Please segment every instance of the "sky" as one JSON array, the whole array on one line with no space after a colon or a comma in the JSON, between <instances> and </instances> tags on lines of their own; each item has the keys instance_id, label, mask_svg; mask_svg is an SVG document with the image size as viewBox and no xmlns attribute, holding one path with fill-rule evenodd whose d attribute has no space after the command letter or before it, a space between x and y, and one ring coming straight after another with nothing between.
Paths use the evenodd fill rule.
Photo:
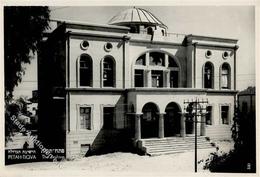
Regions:
<instances>
[{"instance_id":1,"label":"sky","mask_svg":"<svg viewBox=\"0 0 260 177\"><path fill-rule=\"evenodd\" d=\"M255 86L255 11L253 6L135 6L138 7L143 8L151 12L165 24L168 26L168 32L175 33L201 35L238 39L238 44L239 48L237 52L237 89L242 90L250 86ZM54 6L50 7L51 11L50 15L51 19L57 19L81 21L100 24L106 24L115 15L121 11L131 7L132 6L79 6L75 7L69 6ZM31 64L26 66L26 73L21 84L16 88L14 94L16 97L22 95L31 96L31 90L37 89L37 61L34 59Z\"/></svg>"}]
</instances>

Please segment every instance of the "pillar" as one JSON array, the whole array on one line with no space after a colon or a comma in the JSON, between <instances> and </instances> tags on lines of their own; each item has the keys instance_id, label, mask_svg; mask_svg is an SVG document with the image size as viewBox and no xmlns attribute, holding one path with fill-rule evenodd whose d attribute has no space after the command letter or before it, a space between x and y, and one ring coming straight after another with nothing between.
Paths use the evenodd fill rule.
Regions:
<instances>
[{"instance_id":1,"label":"pillar","mask_svg":"<svg viewBox=\"0 0 260 177\"><path fill-rule=\"evenodd\" d=\"M200 130L200 134L201 136L205 136L205 126L206 122L205 118L205 114L202 114L201 117L201 121L200 125L201 123Z\"/></svg>"},{"instance_id":2,"label":"pillar","mask_svg":"<svg viewBox=\"0 0 260 177\"><path fill-rule=\"evenodd\" d=\"M180 127L180 133L181 137L184 137L182 138L186 137L186 124L185 119L186 121L185 114L186 113L179 113L181 114Z\"/></svg>"},{"instance_id":3,"label":"pillar","mask_svg":"<svg viewBox=\"0 0 260 177\"><path fill-rule=\"evenodd\" d=\"M135 139L137 140L141 139L141 114L135 114Z\"/></svg>"},{"instance_id":4,"label":"pillar","mask_svg":"<svg viewBox=\"0 0 260 177\"><path fill-rule=\"evenodd\" d=\"M146 80L147 83L147 87L151 88L152 86L152 81L151 70L146 70L146 78L147 82Z\"/></svg>"},{"instance_id":5,"label":"pillar","mask_svg":"<svg viewBox=\"0 0 260 177\"><path fill-rule=\"evenodd\" d=\"M164 138L164 114L159 114L159 138Z\"/></svg>"},{"instance_id":6,"label":"pillar","mask_svg":"<svg viewBox=\"0 0 260 177\"><path fill-rule=\"evenodd\" d=\"M170 88L170 72L168 71L164 71L164 87L169 88Z\"/></svg>"},{"instance_id":7,"label":"pillar","mask_svg":"<svg viewBox=\"0 0 260 177\"><path fill-rule=\"evenodd\" d=\"M146 85L145 86L150 88L151 87L152 87L151 70L144 70L146 71L145 75L146 79ZM146 66L149 66L150 58L149 52L147 52L145 56L146 58Z\"/></svg>"}]
</instances>

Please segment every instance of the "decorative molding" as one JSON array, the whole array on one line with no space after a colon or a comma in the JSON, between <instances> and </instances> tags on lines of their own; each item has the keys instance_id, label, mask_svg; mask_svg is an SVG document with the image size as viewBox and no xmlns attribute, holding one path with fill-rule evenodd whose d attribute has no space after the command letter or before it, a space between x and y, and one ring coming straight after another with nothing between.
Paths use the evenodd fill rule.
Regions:
<instances>
[{"instance_id":1,"label":"decorative molding","mask_svg":"<svg viewBox=\"0 0 260 177\"><path fill-rule=\"evenodd\" d=\"M206 58L210 59L209 58L212 56L212 51L211 50L207 50L205 53Z\"/></svg>"},{"instance_id":2,"label":"decorative molding","mask_svg":"<svg viewBox=\"0 0 260 177\"><path fill-rule=\"evenodd\" d=\"M106 52L110 52L113 48L113 47L112 43L108 42L104 45L104 49Z\"/></svg>"},{"instance_id":3,"label":"decorative molding","mask_svg":"<svg viewBox=\"0 0 260 177\"><path fill-rule=\"evenodd\" d=\"M193 35L191 34L186 36L188 41L192 40L196 40L209 41L219 42L232 43L237 43L238 41L238 39L225 38L215 37L203 36L197 35Z\"/></svg>"},{"instance_id":4,"label":"decorative molding","mask_svg":"<svg viewBox=\"0 0 260 177\"><path fill-rule=\"evenodd\" d=\"M80 48L83 50L87 50L89 47L89 42L85 40L83 40L80 44Z\"/></svg>"},{"instance_id":5,"label":"decorative molding","mask_svg":"<svg viewBox=\"0 0 260 177\"><path fill-rule=\"evenodd\" d=\"M230 55L227 51L226 51L225 50L222 54L222 58L226 60L226 58L227 60Z\"/></svg>"}]
</instances>

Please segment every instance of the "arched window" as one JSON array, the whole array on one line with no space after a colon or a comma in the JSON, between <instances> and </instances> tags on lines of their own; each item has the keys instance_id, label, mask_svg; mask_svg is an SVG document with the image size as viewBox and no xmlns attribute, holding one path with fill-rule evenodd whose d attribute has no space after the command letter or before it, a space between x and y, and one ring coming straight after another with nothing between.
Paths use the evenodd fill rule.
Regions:
<instances>
[{"instance_id":1,"label":"arched window","mask_svg":"<svg viewBox=\"0 0 260 177\"><path fill-rule=\"evenodd\" d=\"M221 88L225 89L229 89L230 87L230 77L231 79L230 75L231 76L230 72L230 68L229 64L225 63L224 63L221 68Z\"/></svg>"},{"instance_id":2,"label":"arched window","mask_svg":"<svg viewBox=\"0 0 260 177\"><path fill-rule=\"evenodd\" d=\"M144 69L142 68L138 68L140 69L135 69L134 74L134 79L135 87L144 87ZM135 63L135 66L141 66L141 67L146 65L146 54L144 54L139 57L138 58Z\"/></svg>"},{"instance_id":3,"label":"arched window","mask_svg":"<svg viewBox=\"0 0 260 177\"><path fill-rule=\"evenodd\" d=\"M109 57L105 57L107 58L104 58L103 63L103 86L106 87L114 87L115 85L115 64L113 59Z\"/></svg>"},{"instance_id":4,"label":"arched window","mask_svg":"<svg viewBox=\"0 0 260 177\"><path fill-rule=\"evenodd\" d=\"M81 55L79 65L79 85L82 86L90 86L91 88L92 84L92 60L90 56L86 55Z\"/></svg>"},{"instance_id":5,"label":"arched window","mask_svg":"<svg viewBox=\"0 0 260 177\"><path fill-rule=\"evenodd\" d=\"M214 67L212 63L208 62L204 65L203 73L204 77L203 75L204 79L204 88L214 88Z\"/></svg>"},{"instance_id":6,"label":"arched window","mask_svg":"<svg viewBox=\"0 0 260 177\"><path fill-rule=\"evenodd\" d=\"M177 59L175 57L163 52L151 51L153 52L147 52L139 57L137 59L134 64L134 73L133 71L134 77L134 87L152 87L159 88L163 87L174 88L178 88L180 84L180 78L181 72L180 74L181 69Z\"/></svg>"}]
</instances>

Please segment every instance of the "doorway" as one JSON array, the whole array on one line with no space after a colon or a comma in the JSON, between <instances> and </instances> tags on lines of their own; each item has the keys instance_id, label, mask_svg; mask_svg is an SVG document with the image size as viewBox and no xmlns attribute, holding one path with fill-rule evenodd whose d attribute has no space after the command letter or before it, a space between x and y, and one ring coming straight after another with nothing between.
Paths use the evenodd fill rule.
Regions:
<instances>
[{"instance_id":1,"label":"doorway","mask_svg":"<svg viewBox=\"0 0 260 177\"><path fill-rule=\"evenodd\" d=\"M157 107L154 103L148 103L146 104L145 104L142 110L143 114L141 120L141 134L142 138L147 138L158 137L159 121L159 111Z\"/></svg>"},{"instance_id":2,"label":"doorway","mask_svg":"<svg viewBox=\"0 0 260 177\"><path fill-rule=\"evenodd\" d=\"M110 130L114 128L114 107L104 107L103 110L103 129Z\"/></svg>"},{"instance_id":3,"label":"doorway","mask_svg":"<svg viewBox=\"0 0 260 177\"><path fill-rule=\"evenodd\" d=\"M168 104L165 110L166 113L164 117L164 131L165 137L176 136L178 134L180 134L180 123L181 117L180 113L181 111L177 103L172 102Z\"/></svg>"}]
</instances>

